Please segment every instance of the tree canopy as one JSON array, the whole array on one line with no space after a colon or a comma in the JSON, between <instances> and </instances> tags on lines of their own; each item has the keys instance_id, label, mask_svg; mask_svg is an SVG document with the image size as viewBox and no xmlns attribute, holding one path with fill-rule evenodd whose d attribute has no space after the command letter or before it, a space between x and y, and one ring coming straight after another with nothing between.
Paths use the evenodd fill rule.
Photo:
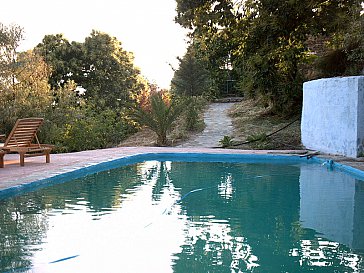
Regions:
<instances>
[{"instance_id":1,"label":"tree canopy","mask_svg":"<svg viewBox=\"0 0 364 273\"><path fill-rule=\"evenodd\" d=\"M41 43L35 49L45 60L52 68L52 72L49 83L55 88L61 86L69 80L73 80L78 85L86 90L84 96L88 99L92 100L102 107L109 107L116 108L120 106L129 99L130 95L141 89L144 85L140 72L134 65L134 59L132 53L125 51L122 47L121 42L107 34L93 30L83 43L71 42L64 38L62 34L50 35L46 35Z\"/></svg>"},{"instance_id":2,"label":"tree canopy","mask_svg":"<svg viewBox=\"0 0 364 273\"><path fill-rule=\"evenodd\" d=\"M179 67L175 71L174 76L171 82L171 88L172 92L178 95L185 96L194 96L209 95L213 92L214 84L211 78L210 73L205 67L201 60L196 57L193 47L189 47L186 54L182 58L178 57Z\"/></svg>"},{"instance_id":3,"label":"tree canopy","mask_svg":"<svg viewBox=\"0 0 364 273\"><path fill-rule=\"evenodd\" d=\"M51 91L48 85L49 69L47 65L40 56L36 55L32 50L20 53L17 50L23 36L23 30L21 27L14 25L7 26L0 24L0 114L2 127L6 130L11 128L16 119L26 113L31 116L37 115L45 105L51 105Z\"/></svg>"},{"instance_id":4,"label":"tree canopy","mask_svg":"<svg viewBox=\"0 0 364 273\"><path fill-rule=\"evenodd\" d=\"M218 76L227 62L231 67L231 71L235 78L240 92L253 97L259 96L268 104L272 105L275 112L288 113L300 108L302 82L307 78L307 66L312 66L315 54L310 47L308 41L326 37L330 40L344 40L343 36L350 31L349 27L353 21L356 22L361 20L361 0L312 0L308 1L288 0L279 1L273 0L203 0L199 1L191 0L177 0L177 13L176 20L181 26L190 29L191 42L197 51L197 56L209 61L207 68ZM358 58L360 54L356 51L354 55ZM361 35L356 35L357 40Z\"/></svg>"}]
</instances>

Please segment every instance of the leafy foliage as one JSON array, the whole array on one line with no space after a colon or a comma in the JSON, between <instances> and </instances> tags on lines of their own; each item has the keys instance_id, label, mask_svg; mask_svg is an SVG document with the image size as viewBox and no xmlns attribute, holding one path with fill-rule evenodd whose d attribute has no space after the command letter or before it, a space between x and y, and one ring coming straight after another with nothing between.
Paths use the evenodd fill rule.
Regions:
<instances>
[{"instance_id":1,"label":"leafy foliage","mask_svg":"<svg viewBox=\"0 0 364 273\"><path fill-rule=\"evenodd\" d=\"M141 76L139 70L133 65L133 54L122 49L121 42L105 33L93 30L88 38L87 36L84 43L70 42L60 34L54 35L46 35L41 43L36 47L36 51L43 56L46 61L53 69L49 82L54 89L71 80L86 90L85 95L86 98L95 102L97 107L101 109L108 107L116 109L129 101L130 95L136 93L145 86L145 82Z\"/></svg>"},{"instance_id":2,"label":"leafy foliage","mask_svg":"<svg viewBox=\"0 0 364 273\"><path fill-rule=\"evenodd\" d=\"M225 135L219 142L222 146L224 148L231 147L233 144L233 138L229 136Z\"/></svg>"},{"instance_id":3,"label":"leafy foliage","mask_svg":"<svg viewBox=\"0 0 364 273\"><path fill-rule=\"evenodd\" d=\"M4 130L7 132L12 128L17 118L27 116L43 116L44 109L52 104L52 92L47 83L49 74L49 70L43 59L36 55L31 51L29 51L14 55L14 59L7 63L3 70L2 76L0 80L0 108L1 124Z\"/></svg>"},{"instance_id":4,"label":"leafy foliage","mask_svg":"<svg viewBox=\"0 0 364 273\"><path fill-rule=\"evenodd\" d=\"M189 47L188 51L182 58L178 58L179 62L179 68L175 71L174 76L171 83L172 87L172 92L178 95L183 96L202 96L200 95L210 96L215 93L214 90L214 83L210 76L210 73L206 69L202 61L196 58L193 48Z\"/></svg>"},{"instance_id":5,"label":"leafy foliage","mask_svg":"<svg viewBox=\"0 0 364 273\"><path fill-rule=\"evenodd\" d=\"M81 58L81 50L79 50L75 44L71 44L68 40L64 38L62 34L57 34L55 35L46 35L43 39L42 43L38 44L35 48L34 51L41 56L42 56L46 63L51 67L52 71L49 79L49 83L53 89L64 86L63 85L72 79L77 66L81 66L80 60Z\"/></svg>"},{"instance_id":6,"label":"leafy foliage","mask_svg":"<svg viewBox=\"0 0 364 273\"><path fill-rule=\"evenodd\" d=\"M47 116L52 119L52 122L48 122L44 125L46 132L42 134L45 140L56 144L58 152L70 152L111 147L120 142L125 138L125 136L133 132L133 127L129 126L127 121L120 118L120 114L110 110L106 110L99 113L94 112L92 109L76 109L71 113L76 115L77 119L69 114L60 118L59 113L54 112Z\"/></svg>"},{"instance_id":7,"label":"leafy foliage","mask_svg":"<svg viewBox=\"0 0 364 273\"><path fill-rule=\"evenodd\" d=\"M355 8L354 11L349 12L352 14L352 20L347 23L346 27L335 33L329 41L325 45L326 53L316 61L316 67L319 73L319 76L328 77L336 76L357 75L363 74L364 64L364 16L359 14L359 12L355 12Z\"/></svg>"},{"instance_id":8,"label":"leafy foliage","mask_svg":"<svg viewBox=\"0 0 364 273\"><path fill-rule=\"evenodd\" d=\"M250 142L254 142L258 141L263 142L267 140L267 134L263 132L264 133L261 133L250 135L247 137L247 141Z\"/></svg>"},{"instance_id":9,"label":"leafy foliage","mask_svg":"<svg viewBox=\"0 0 364 273\"><path fill-rule=\"evenodd\" d=\"M200 114L204 109L206 105L206 100L202 97L194 97L196 96L192 97L185 98L184 105L186 105L186 108L184 112L184 126L187 131L197 131L204 127L204 123L202 118L201 120Z\"/></svg>"},{"instance_id":10,"label":"leafy foliage","mask_svg":"<svg viewBox=\"0 0 364 273\"><path fill-rule=\"evenodd\" d=\"M270 0L241 0L237 1L227 0L211 1L177 0L177 12L176 21L182 26L191 30L190 36L198 57L208 61L208 69L216 81L221 83L224 78L224 73L230 72L230 77L237 81L237 86L240 92L251 97L258 98L267 105L271 105L274 113L287 114L298 111L300 107L302 92L302 83L306 78L307 65L312 63L312 54L307 43L309 37L328 37L333 40L339 36L342 43L347 43L341 48L345 55L347 60L354 60L359 65L362 61L361 45L363 38L360 31L347 31L352 21L358 22L361 9L361 1L355 0L317 0L309 1L287 0L282 1ZM352 66L353 62L347 62L346 67ZM342 33L353 33L346 36ZM360 41L355 44L349 41Z\"/></svg>"},{"instance_id":11,"label":"leafy foliage","mask_svg":"<svg viewBox=\"0 0 364 273\"><path fill-rule=\"evenodd\" d=\"M134 106L132 114L133 119L141 125L145 125L155 132L157 136L156 144L160 146L164 146L168 145L167 133L172 129L173 124L181 114L184 109L184 105L176 100L171 100L169 94L165 91L151 92L145 92L149 95L148 99L148 103L145 103ZM145 101L144 99L140 100L141 101Z\"/></svg>"}]
</instances>

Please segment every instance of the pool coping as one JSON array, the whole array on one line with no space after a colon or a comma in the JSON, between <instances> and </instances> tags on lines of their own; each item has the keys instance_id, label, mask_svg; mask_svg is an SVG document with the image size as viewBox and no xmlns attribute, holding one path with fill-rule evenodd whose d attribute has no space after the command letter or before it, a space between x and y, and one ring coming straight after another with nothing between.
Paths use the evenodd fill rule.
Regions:
<instances>
[{"instance_id":1,"label":"pool coping","mask_svg":"<svg viewBox=\"0 0 364 273\"><path fill-rule=\"evenodd\" d=\"M6 155L5 162L5 168L0 170L0 199L15 195L42 187L57 183L62 183L68 180L81 177L85 175L102 171L124 165L136 163L148 160L166 159L167 157L182 158L187 161L210 158L218 158L222 161L234 158L238 161L267 160L275 159L275 160L303 162L309 158L302 155L302 151L288 150L281 151L224 149L194 148L152 147L123 147L64 154L52 154L50 164L45 164L43 157L34 157L26 160L25 167L20 167L18 156L14 154ZM364 180L364 171L341 162L337 162L335 157L328 155L322 155L319 157L309 157L310 161L314 163L325 165L330 168L345 172L359 179Z\"/></svg>"}]
</instances>

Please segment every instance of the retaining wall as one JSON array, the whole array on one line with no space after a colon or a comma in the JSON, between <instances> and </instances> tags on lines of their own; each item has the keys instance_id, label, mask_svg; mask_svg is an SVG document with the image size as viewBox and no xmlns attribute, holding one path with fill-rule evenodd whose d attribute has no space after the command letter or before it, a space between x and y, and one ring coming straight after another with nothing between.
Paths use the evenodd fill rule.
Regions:
<instances>
[{"instance_id":1,"label":"retaining wall","mask_svg":"<svg viewBox=\"0 0 364 273\"><path fill-rule=\"evenodd\" d=\"M363 153L364 129L364 76L357 76L353 77L339 77L315 80L303 83L303 106L301 126L302 142L305 147L309 149L318 150L325 153L336 154L352 157L357 157Z\"/></svg>"}]
</instances>

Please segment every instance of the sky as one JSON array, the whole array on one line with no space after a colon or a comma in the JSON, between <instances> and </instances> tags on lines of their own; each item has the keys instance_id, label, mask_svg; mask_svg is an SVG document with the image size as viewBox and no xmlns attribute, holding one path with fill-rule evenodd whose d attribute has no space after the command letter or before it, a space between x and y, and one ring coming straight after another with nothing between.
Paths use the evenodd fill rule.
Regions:
<instances>
[{"instance_id":1,"label":"sky","mask_svg":"<svg viewBox=\"0 0 364 273\"><path fill-rule=\"evenodd\" d=\"M1 1L0 16L0 22L6 25L15 24L25 29L25 38L19 49L24 50L31 49L41 42L45 35L62 33L70 41L83 42L93 29L106 33L118 39L122 44L123 49L134 53L135 65L141 69L141 74L151 82L156 82L161 88L168 88L173 75L173 71L170 64L174 67L178 66L177 56L183 56L186 50L186 31L173 21L175 14L176 5L175 0L54 0L13 0L11 1Z\"/></svg>"}]
</instances>

